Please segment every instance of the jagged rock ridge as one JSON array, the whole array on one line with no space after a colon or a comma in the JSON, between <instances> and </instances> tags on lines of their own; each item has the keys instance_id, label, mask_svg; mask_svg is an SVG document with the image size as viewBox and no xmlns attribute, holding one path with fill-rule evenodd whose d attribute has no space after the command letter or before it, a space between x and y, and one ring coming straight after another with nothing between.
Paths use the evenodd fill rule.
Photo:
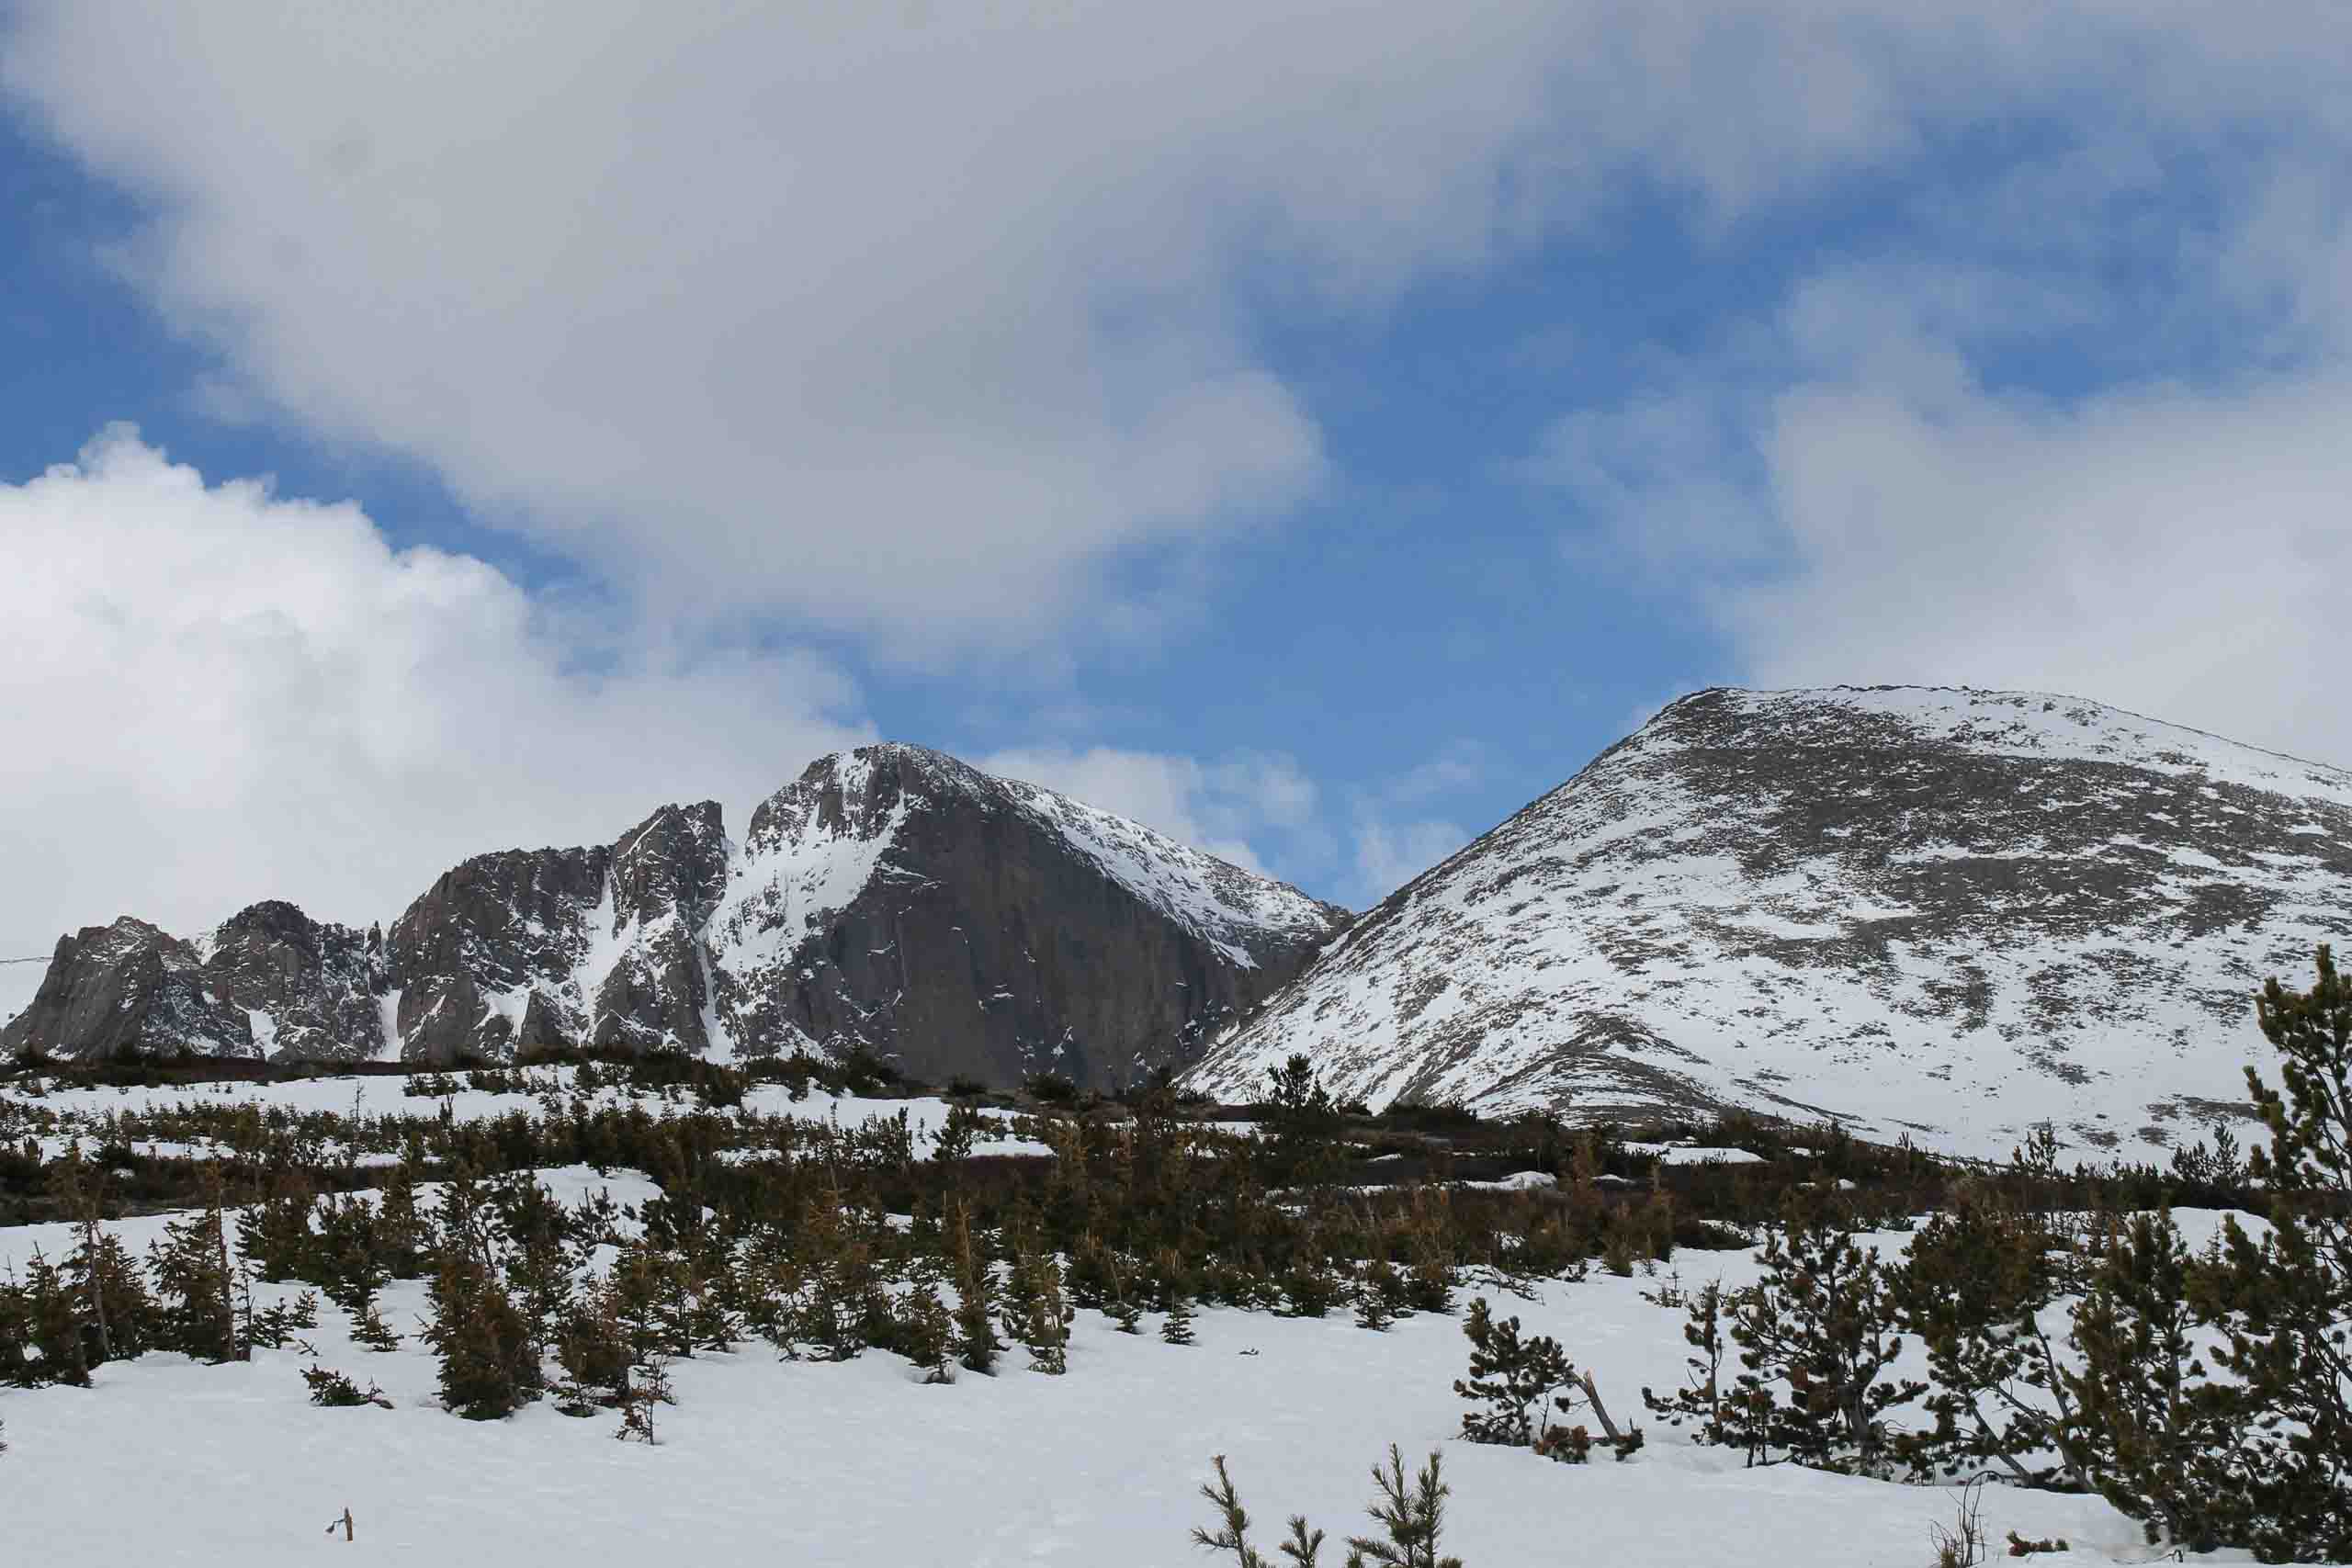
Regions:
<instances>
[{"instance_id":1,"label":"jagged rock ridge","mask_svg":"<svg viewBox=\"0 0 2352 1568\"><path fill-rule=\"evenodd\" d=\"M717 803L663 807L610 846L492 852L452 868L383 931L318 923L284 902L256 904L194 943L130 918L62 938L33 1004L0 1032L0 1051L35 1045L69 1059L181 1052L301 1060L504 1058L529 1047L576 1044L733 1055L870 1048L934 1078L963 1073L998 1083L1043 1066L1107 1088L1158 1064L1188 1062L1208 1032L1288 980L1348 915L1287 887L1038 786L989 777L938 752L892 744L823 759L759 807L743 845L729 841Z\"/></svg>"},{"instance_id":2,"label":"jagged rock ridge","mask_svg":"<svg viewBox=\"0 0 2352 1568\"><path fill-rule=\"evenodd\" d=\"M1367 913L1262 1011L1216 1042L1188 1081L1227 1097L1254 1090L1266 1066L1302 1050L1350 1097L1462 1101L1484 1108L1563 1107L1580 1118L1745 1107L1783 1116L1841 1118L1866 1134L1993 1155L2046 1119L2075 1143L2156 1150L2244 1100L2243 1064L2262 1055L2250 999L2266 975L2306 976L2313 944L2352 934L2352 775L2061 695L1910 688L1772 692L1712 690L1681 699L1576 776Z\"/></svg>"}]
</instances>

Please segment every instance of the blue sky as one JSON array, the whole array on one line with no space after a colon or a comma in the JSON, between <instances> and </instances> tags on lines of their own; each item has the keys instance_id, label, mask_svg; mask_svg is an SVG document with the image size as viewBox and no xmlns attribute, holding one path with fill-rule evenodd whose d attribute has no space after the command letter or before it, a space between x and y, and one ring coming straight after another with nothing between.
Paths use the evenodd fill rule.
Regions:
<instances>
[{"instance_id":1,"label":"blue sky","mask_svg":"<svg viewBox=\"0 0 2352 1568\"><path fill-rule=\"evenodd\" d=\"M187 10L18 0L0 23L0 546L25 566L0 592L9 891L0 946L40 952L58 929L139 908L187 929L280 892L339 918L386 918L456 855L518 840L608 839L663 798L715 794L736 814L821 750L876 735L920 740L1087 796L1357 907L1568 776L1667 697L1703 684L1923 681L2064 690L2324 760L2352 762L2352 727L2331 686L2347 645L2327 583L2351 563L2342 446L2352 293L2346 30L2328 6L1747 5L1380 6L677 9L601 4Z\"/></svg>"}]
</instances>

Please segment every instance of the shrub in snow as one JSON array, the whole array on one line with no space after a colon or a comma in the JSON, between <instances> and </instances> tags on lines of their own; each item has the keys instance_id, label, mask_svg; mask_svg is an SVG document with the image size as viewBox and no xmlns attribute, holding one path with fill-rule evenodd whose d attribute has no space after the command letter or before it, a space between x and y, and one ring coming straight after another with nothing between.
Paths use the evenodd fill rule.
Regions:
<instances>
[{"instance_id":1,"label":"shrub in snow","mask_svg":"<svg viewBox=\"0 0 2352 1568\"><path fill-rule=\"evenodd\" d=\"M1482 1404L1463 1416L1464 1434L1470 1441L1531 1448L1543 1456L1565 1462L1584 1462L1594 1441L1585 1427L1558 1425L1549 1419L1551 1409L1574 1410L1580 1398L1602 1424L1608 1442L1622 1461L1643 1445L1641 1430L1620 1431L1607 1412L1589 1373L1579 1372L1550 1337L1521 1337L1517 1317L1495 1320L1486 1298L1476 1298L1466 1314L1464 1328L1473 1346L1468 1379L1454 1382L1456 1393Z\"/></svg>"},{"instance_id":2,"label":"shrub in snow","mask_svg":"<svg viewBox=\"0 0 2352 1568\"><path fill-rule=\"evenodd\" d=\"M2044 1221L1998 1184L1979 1180L1963 1184L1951 1194L1951 1208L1922 1224L1892 1282L1903 1323L1926 1348L1934 1387L1924 1403L1936 1426L1907 1441L1914 1470L1924 1477L1996 1463L2022 1485L2068 1484L2079 1491L2092 1489L2075 1402L2062 1371L2067 1358L2041 1320L2062 1289L2062 1269L2052 1250L2062 1244Z\"/></svg>"},{"instance_id":3,"label":"shrub in snow","mask_svg":"<svg viewBox=\"0 0 2352 1568\"><path fill-rule=\"evenodd\" d=\"M1472 1344L1468 1378L1454 1382L1455 1393L1479 1405L1463 1416L1463 1436L1474 1442L1529 1447L1536 1440L1535 1422L1555 1392L1567 1383L1574 1371L1558 1342L1545 1336L1521 1338L1520 1320L1516 1316L1496 1320L1485 1297L1474 1300L1464 1318L1464 1332Z\"/></svg>"},{"instance_id":4,"label":"shrub in snow","mask_svg":"<svg viewBox=\"0 0 2352 1568\"><path fill-rule=\"evenodd\" d=\"M205 1208L194 1214L167 1223L164 1237L150 1246L150 1264L157 1299L156 1346L203 1360L220 1362L238 1358L233 1293L235 1277L229 1264L218 1177L209 1183Z\"/></svg>"},{"instance_id":5,"label":"shrub in snow","mask_svg":"<svg viewBox=\"0 0 2352 1568\"><path fill-rule=\"evenodd\" d=\"M1736 1416L1753 1459L1781 1447L1801 1462L1818 1467L1883 1474L1894 1452L1885 1417L1927 1392L1922 1382L1883 1378L1901 1354L1889 1269L1838 1225L1830 1199L1792 1191L1762 1254L1763 1275L1753 1289L1738 1293L1729 1331L1744 1363ZM1775 1400L1779 1387L1789 1390L1785 1404Z\"/></svg>"},{"instance_id":6,"label":"shrub in snow","mask_svg":"<svg viewBox=\"0 0 2352 1568\"><path fill-rule=\"evenodd\" d=\"M898 1303L897 1349L924 1371L926 1383L945 1383L953 1382L956 1360L956 1325L939 1295L935 1281L926 1273Z\"/></svg>"},{"instance_id":7,"label":"shrub in snow","mask_svg":"<svg viewBox=\"0 0 2352 1568\"><path fill-rule=\"evenodd\" d=\"M1164 1341L1173 1346L1190 1346L1195 1343L1194 1313L1187 1298L1180 1294L1172 1298L1161 1328L1161 1337Z\"/></svg>"},{"instance_id":8,"label":"shrub in snow","mask_svg":"<svg viewBox=\"0 0 2352 1568\"><path fill-rule=\"evenodd\" d=\"M1443 1524L1443 1505L1452 1489L1441 1480L1441 1456L1435 1451L1409 1483L1405 1476L1399 1449L1391 1444L1387 1470L1374 1466L1372 1473L1380 1495L1367 1511L1382 1530L1382 1537L1350 1537L1346 1568L1464 1568L1460 1559L1437 1554ZM1213 1458L1217 1482L1201 1486L1201 1494L1218 1511L1216 1529L1194 1528L1192 1541L1204 1550L1232 1552L1239 1568L1273 1568L1273 1562L1247 1540L1250 1521L1227 1471L1224 1455ZM1295 1568L1317 1568L1326 1532L1310 1529L1303 1515L1290 1517L1288 1539L1279 1543L1280 1553Z\"/></svg>"},{"instance_id":9,"label":"shrub in snow","mask_svg":"<svg viewBox=\"0 0 2352 1568\"><path fill-rule=\"evenodd\" d=\"M1717 1280L1685 1296L1672 1286L1662 1289L1654 1299L1665 1305L1681 1304L1687 1315L1682 1333L1693 1353L1687 1358L1685 1385L1664 1397L1646 1386L1640 1391L1645 1406L1675 1427L1694 1421L1696 1439L1702 1443L1725 1443L1732 1440L1724 1422L1722 1372L1727 1346L1724 1333L1724 1308L1730 1297Z\"/></svg>"},{"instance_id":10,"label":"shrub in snow","mask_svg":"<svg viewBox=\"0 0 2352 1568\"><path fill-rule=\"evenodd\" d=\"M387 1409L392 1408L391 1402L373 1382L363 1391L345 1374L314 1364L302 1371L310 1392L310 1402L315 1405L329 1407L352 1407L372 1405Z\"/></svg>"},{"instance_id":11,"label":"shrub in snow","mask_svg":"<svg viewBox=\"0 0 2352 1568\"><path fill-rule=\"evenodd\" d=\"M2264 1557L2352 1561L2352 985L2335 968L2330 949L2320 947L2311 989L2290 992L2272 977L2257 1001L2258 1026L2278 1054L2283 1093L2249 1066L2246 1080L2271 1142L2250 1157L2250 1177L2271 1194L2268 1235L2257 1243L2233 1221L2225 1226L2222 1258L2199 1283L2199 1299L2211 1315L2225 1315L2228 1339L2214 1358L2221 1368L2243 1382L2256 1416L2240 1472L2249 1523L2245 1542Z\"/></svg>"}]
</instances>

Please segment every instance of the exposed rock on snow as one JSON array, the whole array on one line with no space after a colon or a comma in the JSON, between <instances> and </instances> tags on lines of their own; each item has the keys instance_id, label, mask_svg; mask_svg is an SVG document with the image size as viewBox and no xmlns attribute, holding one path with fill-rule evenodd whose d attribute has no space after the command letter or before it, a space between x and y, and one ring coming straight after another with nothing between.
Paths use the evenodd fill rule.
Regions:
<instances>
[{"instance_id":1,"label":"exposed rock on snow","mask_svg":"<svg viewBox=\"0 0 2352 1568\"><path fill-rule=\"evenodd\" d=\"M476 857L445 874L381 934L316 922L284 902L254 905L196 944L130 918L63 939L32 1005L0 1035L0 1049L37 1044L66 1059L98 1059L128 1050L311 1060L507 1058L522 1048L581 1043L729 1055L868 1047L928 1077L967 1074L998 1084L1045 1067L1098 1088L1127 1081L1153 1064L1189 1061L1210 1032L1292 977L1348 915L1124 819L1033 785L988 776L937 752L891 744L822 759L756 810L744 845L729 842L717 803L664 807L610 846L503 852Z\"/></svg>"},{"instance_id":2,"label":"exposed rock on snow","mask_svg":"<svg viewBox=\"0 0 2352 1568\"><path fill-rule=\"evenodd\" d=\"M126 915L107 927L89 927L60 938L33 1003L0 1031L0 1053L40 1048L62 1056L105 1057L126 1052L175 1052L184 1045L211 1055L247 1056L258 1055L244 1014L215 996L194 945Z\"/></svg>"},{"instance_id":3,"label":"exposed rock on snow","mask_svg":"<svg viewBox=\"0 0 2352 1568\"><path fill-rule=\"evenodd\" d=\"M990 777L937 751L886 744L821 760L758 808L708 935L721 1025L740 1053L860 1044L895 1055L914 1073L935 1079L958 1071L1003 1083L1027 1070L1053 1069L1081 1084L1109 1087L1156 1063L1189 1061L1208 1032L1287 981L1348 916L1285 886L1244 871L1126 820L1030 784Z\"/></svg>"},{"instance_id":4,"label":"exposed rock on snow","mask_svg":"<svg viewBox=\"0 0 2352 1568\"><path fill-rule=\"evenodd\" d=\"M1393 895L1327 949L1298 982L1216 1043L1188 1081L1216 1095L1248 1095L1292 1052L1312 1055L1341 1098L1464 1101L1485 1110L1555 1106L1584 1118L1743 1106L1782 1116L1844 1118L1864 1134L1996 1155L2044 1119L2074 1143L2149 1150L2198 1134L2245 1099L2242 1066L2264 1053L2250 1000L2266 975L2305 976L2314 943L2352 935L2352 775L2064 696L1915 687L1777 692L1709 691L1681 699L1555 791Z\"/></svg>"}]
</instances>

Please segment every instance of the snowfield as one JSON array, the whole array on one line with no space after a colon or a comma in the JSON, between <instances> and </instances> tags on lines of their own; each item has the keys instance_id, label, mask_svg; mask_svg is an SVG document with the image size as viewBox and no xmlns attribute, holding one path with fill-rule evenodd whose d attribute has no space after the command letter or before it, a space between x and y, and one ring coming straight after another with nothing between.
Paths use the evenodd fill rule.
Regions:
<instances>
[{"instance_id":1,"label":"snowfield","mask_svg":"<svg viewBox=\"0 0 2352 1568\"><path fill-rule=\"evenodd\" d=\"M670 1364L678 1403L657 1412L658 1447L616 1441L617 1414L567 1418L544 1399L501 1422L467 1423L438 1406L435 1360L420 1337L425 1283L395 1280L381 1292L380 1314L407 1342L388 1354L355 1344L346 1314L326 1302L302 1344L217 1367L164 1352L96 1368L92 1388L0 1389L1 1568L154 1562L265 1568L345 1549L326 1526L350 1509L359 1550L399 1562L639 1565L652 1551L684 1563L1154 1567L1211 1562L1188 1539L1211 1515L1196 1490L1223 1453L1268 1550L1288 1515L1302 1511L1336 1543L1365 1527L1371 1465L1396 1442L1410 1465L1439 1448L1453 1491L1445 1546L1470 1568L1593 1562L1618 1568L1795 1563L1919 1568L1931 1562L1930 1527L1953 1523L1952 1493L1779 1466L1756 1470L1646 1416L1639 1391L1683 1383L1682 1312L1644 1299L1667 1283L1747 1285L1761 1272L1754 1253L1681 1251L1655 1275L1544 1281L1525 1298L1475 1281L1457 1292L1457 1307L1484 1293L1592 1372L1618 1421L1645 1427L1649 1442L1628 1461L1573 1466L1458 1440L1467 1348L1459 1315L1414 1314L1374 1334L1342 1311L1317 1321L1204 1305L1191 1348L1163 1344L1155 1315L1132 1337L1091 1310L1077 1314L1066 1377L1032 1373L1015 1347L994 1375L928 1386L906 1360L874 1349L845 1364L783 1360L757 1339ZM68 1114L87 1146L92 1116L226 1100L297 1110L480 1120L537 1106L535 1096L461 1089L447 1097L405 1097L391 1078L0 1093L0 1103ZM2155 1562L2139 1527L2100 1500L1994 1486L1983 1497L1989 1537L2065 1538L2075 1562ZM850 1124L906 1111L919 1154L945 1118L944 1101L869 1100L761 1088L744 1110ZM638 1206L659 1191L640 1171L570 1167L534 1173L567 1205L599 1193ZM315 1408L301 1375L315 1361L381 1390L394 1408ZM0 1272L73 1250L69 1225L0 1226ZM174 1214L113 1221L107 1227L142 1257ZM1737 1150L1657 1145L1668 1160L1745 1158ZM571 1096L573 1074L551 1067L530 1075L540 1092ZM2188 1245L2202 1245L2220 1215L2178 1214ZM982 1152L1044 1154L1044 1145L1005 1137ZM259 1285L259 1305L292 1299L301 1287ZM1887 1231L1864 1239L1892 1256L1909 1235ZM1534 1171L1472 1186L1546 1185ZM1916 1349L1900 1371L1925 1375Z\"/></svg>"},{"instance_id":2,"label":"snowfield","mask_svg":"<svg viewBox=\"0 0 2352 1568\"><path fill-rule=\"evenodd\" d=\"M1548 1281L1527 1300L1486 1292L1595 1372L1615 1416L1647 1426L1650 1444L1629 1461L1572 1466L1456 1440L1466 1348L1458 1316L1414 1315L1376 1335L1339 1315L1317 1321L1204 1307L1193 1348L1119 1334L1100 1314L1080 1313L1064 1378L1025 1371L1016 1350L999 1374L929 1387L905 1360L873 1350L844 1365L782 1361L758 1342L672 1364L677 1404L658 1413L659 1446L615 1442L616 1415L570 1419L543 1401L502 1422L466 1423L437 1407L435 1360L415 1336L424 1284L397 1281L382 1294L382 1316L410 1340L390 1354L354 1345L344 1314L325 1303L311 1342L320 1363L380 1386L395 1408L321 1409L308 1404L298 1348L216 1367L165 1353L98 1368L93 1389L0 1390L0 1517L44 1568L151 1562L265 1568L344 1549L323 1532L348 1507L360 1550L394 1561L530 1564L750 1563L1169 1568L1210 1561L1187 1544L1190 1527L1209 1517L1195 1490L1222 1452L1270 1547L1283 1517L1297 1510L1337 1538L1363 1527L1371 1463L1396 1441L1411 1462L1441 1448L1453 1494L1445 1544L1471 1568L1594 1562L1627 1568L1724 1564L1916 1565L1930 1562L1929 1526L1952 1522L1951 1494L1779 1466L1754 1471L1642 1416L1639 1388L1681 1381L1680 1314L1643 1299L1661 1280L1596 1274L1585 1282ZM2137 1527L2098 1500L1994 1487L1984 1497L1988 1530L2067 1539L2074 1562L2153 1562ZM540 1175L568 1202L604 1188L631 1204L654 1191L639 1175L574 1168ZM1681 1252L1672 1269L1685 1285L1755 1279L1753 1255ZM0 1229L0 1259L67 1250L66 1226ZM111 1226L141 1250L167 1215ZM2201 1242L2219 1216L2183 1214L2189 1241ZM1888 1232L1870 1239L1890 1252L1907 1239Z\"/></svg>"}]
</instances>

